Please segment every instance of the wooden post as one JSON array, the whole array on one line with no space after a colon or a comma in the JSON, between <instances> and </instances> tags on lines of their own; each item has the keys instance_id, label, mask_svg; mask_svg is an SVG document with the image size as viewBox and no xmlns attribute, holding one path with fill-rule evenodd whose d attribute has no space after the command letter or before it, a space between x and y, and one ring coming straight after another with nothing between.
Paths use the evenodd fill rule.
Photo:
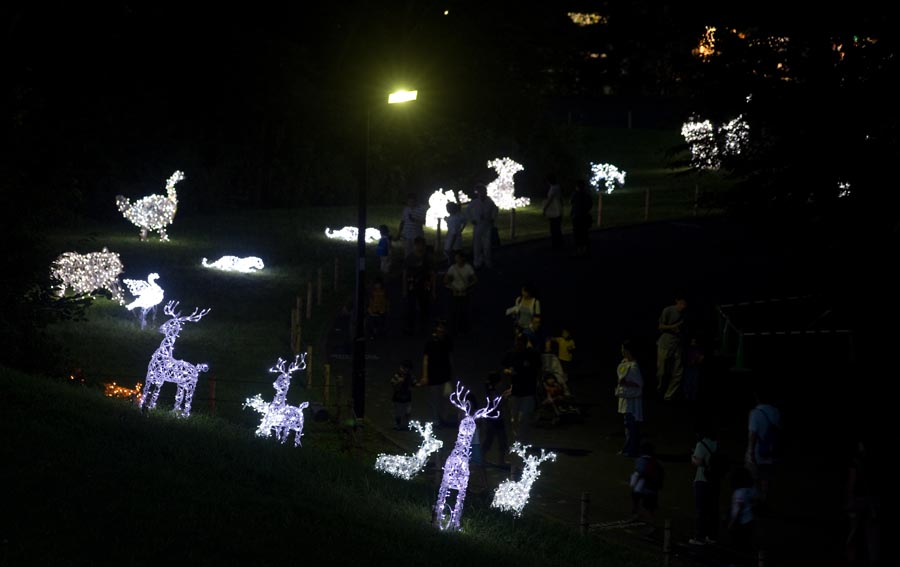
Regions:
<instances>
[{"instance_id":1,"label":"wooden post","mask_svg":"<svg viewBox=\"0 0 900 567\"><path fill-rule=\"evenodd\" d=\"M649 220L650 208L650 191L649 186L645 191L645 197L644 218L645 223Z\"/></svg>"},{"instance_id":2,"label":"wooden post","mask_svg":"<svg viewBox=\"0 0 900 567\"><path fill-rule=\"evenodd\" d=\"M216 381L214 376L210 376L208 379L209 389L209 409L211 414L214 415L216 414Z\"/></svg>"},{"instance_id":3,"label":"wooden post","mask_svg":"<svg viewBox=\"0 0 900 567\"><path fill-rule=\"evenodd\" d=\"M306 318L307 320L311 319L312 314L313 292L313 286L312 281L308 281L307 289L306 306Z\"/></svg>"},{"instance_id":4,"label":"wooden post","mask_svg":"<svg viewBox=\"0 0 900 567\"><path fill-rule=\"evenodd\" d=\"M602 214L602 210L603 192L601 189L598 193L597 212L597 227L601 227Z\"/></svg>"},{"instance_id":5,"label":"wooden post","mask_svg":"<svg viewBox=\"0 0 900 567\"><path fill-rule=\"evenodd\" d=\"M299 354L302 341L302 319L301 315L302 311L302 300L299 294L296 298L296 302L291 314L291 347L294 354Z\"/></svg>"},{"instance_id":6,"label":"wooden post","mask_svg":"<svg viewBox=\"0 0 900 567\"><path fill-rule=\"evenodd\" d=\"M339 263L337 257L336 256L334 259L334 276L333 289L335 292L338 288Z\"/></svg>"},{"instance_id":7,"label":"wooden post","mask_svg":"<svg viewBox=\"0 0 900 567\"><path fill-rule=\"evenodd\" d=\"M321 306L322 302L323 290L323 271L321 267L317 271L317 306Z\"/></svg>"},{"instance_id":8,"label":"wooden post","mask_svg":"<svg viewBox=\"0 0 900 567\"><path fill-rule=\"evenodd\" d=\"M510 240L514 240L516 237L516 208L511 208L510 211Z\"/></svg>"},{"instance_id":9,"label":"wooden post","mask_svg":"<svg viewBox=\"0 0 900 567\"><path fill-rule=\"evenodd\" d=\"M330 404L330 364L323 364L323 378L324 388L323 399L324 405L327 409Z\"/></svg>"},{"instance_id":10,"label":"wooden post","mask_svg":"<svg viewBox=\"0 0 900 567\"><path fill-rule=\"evenodd\" d=\"M442 249L441 244L441 231L442 219L438 218L436 231L435 248L436 255Z\"/></svg>"},{"instance_id":11,"label":"wooden post","mask_svg":"<svg viewBox=\"0 0 900 567\"><path fill-rule=\"evenodd\" d=\"M582 492L581 497L580 529L581 536L587 535L589 527L589 515L590 493L586 492Z\"/></svg>"},{"instance_id":12,"label":"wooden post","mask_svg":"<svg viewBox=\"0 0 900 567\"><path fill-rule=\"evenodd\" d=\"M308 345L305 359L306 363L306 387L308 391L312 385L313 353L313 349L312 345Z\"/></svg>"},{"instance_id":13,"label":"wooden post","mask_svg":"<svg viewBox=\"0 0 900 567\"><path fill-rule=\"evenodd\" d=\"M434 453L435 455L435 482L439 487L442 482L443 478L443 472L441 464L441 458L440 449Z\"/></svg>"},{"instance_id":14,"label":"wooden post","mask_svg":"<svg viewBox=\"0 0 900 567\"><path fill-rule=\"evenodd\" d=\"M342 393L343 377L339 373L336 377L335 408L335 420L339 422L340 421L342 402Z\"/></svg>"},{"instance_id":15,"label":"wooden post","mask_svg":"<svg viewBox=\"0 0 900 567\"><path fill-rule=\"evenodd\" d=\"M695 186L694 198L693 207L693 216L697 216L698 212L699 204L699 187L696 183Z\"/></svg>"}]
</instances>

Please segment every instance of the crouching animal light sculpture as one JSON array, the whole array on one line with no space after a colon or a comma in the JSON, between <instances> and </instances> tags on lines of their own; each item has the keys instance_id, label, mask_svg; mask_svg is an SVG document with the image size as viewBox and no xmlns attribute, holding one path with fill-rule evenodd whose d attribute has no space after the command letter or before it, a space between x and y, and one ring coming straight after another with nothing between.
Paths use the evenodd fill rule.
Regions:
<instances>
[{"instance_id":1,"label":"crouching animal light sculpture","mask_svg":"<svg viewBox=\"0 0 900 567\"><path fill-rule=\"evenodd\" d=\"M434 510L434 523L443 530L459 530L462 511L470 473L469 464L472 440L476 427L476 420L483 418L498 418L500 414L497 408L502 398L498 397L492 401L488 398L486 407L482 408L471 414L471 404L466 399L470 392L458 382L455 392L450 395L451 403L464 412L465 416L460 423L455 445L443 468L443 475L437 501Z\"/></svg>"},{"instance_id":2,"label":"crouching animal light sculpture","mask_svg":"<svg viewBox=\"0 0 900 567\"><path fill-rule=\"evenodd\" d=\"M124 268L118 253L110 252L104 247L102 251L83 254L75 252L67 252L60 255L51 265L51 278L59 282L56 286L57 294L60 298L64 296L67 288L71 288L77 294L90 294L97 290L104 289L110 293L113 300L123 304L124 298L118 279Z\"/></svg>"},{"instance_id":3,"label":"crouching animal light sculpture","mask_svg":"<svg viewBox=\"0 0 900 567\"><path fill-rule=\"evenodd\" d=\"M546 453L542 448L540 456L526 455L530 445L523 446L516 441L510 449L510 453L516 453L522 458L525 464L520 482L509 479L502 482L496 490L491 507L510 512L519 517L530 496L530 491L533 484L540 474L539 465L546 460L556 461L556 454L552 452Z\"/></svg>"},{"instance_id":4,"label":"crouching animal light sculpture","mask_svg":"<svg viewBox=\"0 0 900 567\"><path fill-rule=\"evenodd\" d=\"M279 375L273 384L276 392L272 402L268 403L263 401L260 394L246 400L242 407L250 407L262 415L260 424L256 431L256 435L262 437L268 437L273 434L283 445L292 431L294 432L294 447L300 445L303 433L304 421L303 410L308 407L309 403L305 401L298 406L292 406L286 403L287 392L290 386L291 374L298 370L306 370L305 358L307 354L297 355L294 361L289 367L285 368L286 360L278 358L276 365L268 371Z\"/></svg>"},{"instance_id":5,"label":"crouching animal light sculpture","mask_svg":"<svg viewBox=\"0 0 900 567\"><path fill-rule=\"evenodd\" d=\"M174 408L175 413L185 417L190 415L193 394L198 380L199 372L207 372L209 368L207 364L193 364L173 358L174 344L185 322L197 322L208 313L211 309L195 310L190 316L182 317L176 310L178 303L170 300L164 308L164 313L172 318L160 326L160 332L166 336L160 346L151 357L145 382L146 386L141 397L140 408L146 405L150 409L154 409L162 386L166 381L177 384L177 389Z\"/></svg>"},{"instance_id":6,"label":"crouching animal light sculpture","mask_svg":"<svg viewBox=\"0 0 900 567\"><path fill-rule=\"evenodd\" d=\"M433 436L432 423L426 423L423 427L417 420L409 423L410 429L415 429L424 438L416 453L409 455L397 455L379 454L376 459L375 469L392 475L405 480L409 480L424 468L429 456L443 447L443 442Z\"/></svg>"},{"instance_id":7,"label":"crouching animal light sculpture","mask_svg":"<svg viewBox=\"0 0 900 567\"><path fill-rule=\"evenodd\" d=\"M142 241L147 240L148 232L154 230L158 232L161 241L169 241L165 227L172 223L177 209L177 194L174 186L185 177L182 171L175 171L166 182L166 196L156 194L147 196L131 203L128 198L121 195L116 196L116 202L118 209L127 219L140 228L140 237Z\"/></svg>"},{"instance_id":8,"label":"crouching animal light sculpture","mask_svg":"<svg viewBox=\"0 0 900 567\"><path fill-rule=\"evenodd\" d=\"M201 264L205 267L218 269L224 271L234 271L242 273L248 273L252 271L264 269L264 262L258 257L253 256L242 258L228 255L224 256L212 263L208 262L207 258L202 258Z\"/></svg>"},{"instance_id":9,"label":"crouching animal light sculpture","mask_svg":"<svg viewBox=\"0 0 900 567\"><path fill-rule=\"evenodd\" d=\"M336 239L351 242L356 242L358 237L358 227L346 226L338 230L333 230L329 228L324 229L326 236L330 239ZM378 229L369 227L365 231L365 241L370 243L373 242L378 242L380 239L380 232Z\"/></svg>"}]
</instances>

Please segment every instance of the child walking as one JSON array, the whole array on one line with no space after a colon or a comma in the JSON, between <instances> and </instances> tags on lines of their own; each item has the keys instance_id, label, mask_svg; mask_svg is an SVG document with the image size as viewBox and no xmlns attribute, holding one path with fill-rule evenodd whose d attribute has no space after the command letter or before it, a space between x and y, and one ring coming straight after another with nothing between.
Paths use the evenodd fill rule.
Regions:
<instances>
[{"instance_id":1,"label":"child walking","mask_svg":"<svg viewBox=\"0 0 900 567\"><path fill-rule=\"evenodd\" d=\"M401 362L400 366L391 379L391 383L393 390L392 398L395 427L396 430L407 430L411 414L412 400L412 388L414 383L412 371L412 362L408 359Z\"/></svg>"}]
</instances>

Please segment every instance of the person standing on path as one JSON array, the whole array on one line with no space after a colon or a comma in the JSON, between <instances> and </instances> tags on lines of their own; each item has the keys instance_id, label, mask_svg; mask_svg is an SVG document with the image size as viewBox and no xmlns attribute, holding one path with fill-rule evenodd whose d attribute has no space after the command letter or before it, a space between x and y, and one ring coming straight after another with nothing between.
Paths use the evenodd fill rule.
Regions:
<instances>
[{"instance_id":1,"label":"person standing on path","mask_svg":"<svg viewBox=\"0 0 900 567\"><path fill-rule=\"evenodd\" d=\"M514 349L505 355L502 364L504 374L510 378L511 386L503 393L509 400L510 419L513 439L526 445L530 440L530 431L536 404L535 398L538 379L542 368L540 356L536 351L527 347L527 338L522 334L518 334L515 339Z\"/></svg>"},{"instance_id":2,"label":"person standing on path","mask_svg":"<svg viewBox=\"0 0 900 567\"><path fill-rule=\"evenodd\" d=\"M444 277L444 284L449 288L451 295L450 318L450 333L455 336L469 331L469 294L471 289L477 282L477 277L473 268L466 260L465 255L461 250L456 250L454 262L448 269Z\"/></svg>"},{"instance_id":3,"label":"person standing on path","mask_svg":"<svg viewBox=\"0 0 900 567\"><path fill-rule=\"evenodd\" d=\"M667 401L671 401L680 388L684 371L683 360L684 313L688 302L683 294L677 292L674 304L664 308L659 318L658 329L661 333L657 343L657 389L661 394L664 390L667 375L671 376L663 398Z\"/></svg>"},{"instance_id":4,"label":"person standing on path","mask_svg":"<svg viewBox=\"0 0 900 567\"><path fill-rule=\"evenodd\" d=\"M415 194L409 193L407 196L407 205L402 209L400 225L398 232L404 243L404 258L409 256L413 251L416 238L424 238L424 227L426 216L426 209L420 206L417 201Z\"/></svg>"},{"instance_id":5,"label":"person standing on path","mask_svg":"<svg viewBox=\"0 0 900 567\"><path fill-rule=\"evenodd\" d=\"M770 485L773 478L781 449L781 433L782 425L780 411L771 403L767 386L759 386L756 393L757 405L750 411L748 427L748 444L745 459L747 469L751 474L756 483L759 500L765 504L769 493Z\"/></svg>"},{"instance_id":6,"label":"person standing on path","mask_svg":"<svg viewBox=\"0 0 900 567\"><path fill-rule=\"evenodd\" d=\"M446 325L444 321L439 320L435 325L433 332L425 346L422 367L422 376L419 385L428 387L429 403L432 414L432 419L436 427L447 427L453 424L444 418L441 410L447 402L447 397L451 393L452 363L453 342L448 335Z\"/></svg>"},{"instance_id":7,"label":"person standing on path","mask_svg":"<svg viewBox=\"0 0 900 567\"><path fill-rule=\"evenodd\" d=\"M631 457L639 457L640 437L639 425L643 420L643 406L642 401L643 381L641 373L633 354L630 341L625 340L621 346L621 350L623 358L617 368L617 382L615 394L618 399L618 413L623 414L625 430L625 442L623 448L617 453Z\"/></svg>"},{"instance_id":8,"label":"person standing on path","mask_svg":"<svg viewBox=\"0 0 900 567\"><path fill-rule=\"evenodd\" d=\"M492 256L491 252L492 244L491 240L493 227L498 214L498 208L491 198L487 194L486 187L482 184L477 184L474 189L474 198L468 205L466 211L469 222L473 227L473 261L476 270L482 267L493 268Z\"/></svg>"},{"instance_id":9,"label":"person standing on path","mask_svg":"<svg viewBox=\"0 0 900 567\"><path fill-rule=\"evenodd\" d=\"M719 514L719 498L720 486L719 481L724 471L714 471L710 466L719 450L718 443L711 427L704 418L699 424L697 430L697 442L690 460L696 469L693 484L695 500L696 524L695 537L690 539L689 543L693 545L704 545L716 543Z\"/></svg>"},{"instance_id":10,"label":"person standing on path","mask_svg":"<svg viewBox=\"0 0 900 567\"><path fill-rule=\"evenodd\" d=\"M592 221L590 211L592 207L592 198L587 189L587 183L583 180L578 180L575 185L575 191L572 196L571 201L571 215L576 257L583 257L587 256L589 247L589 231Z\"/></svg>"},{"instance_id":11,"label":"person standing on path","mask_svg":"<svg viewBox=\"0 0 900 567\"><path fill-rule=\"evenodd\" d=\"M540 301L534 296L534 287L530 284L524 284L521 289L521 294L516 299L514 305L506 310L506 314L513 317L514 327L516 334L525 333L529 328L533 317L537 315L541 315L541 308Z\"/></svg>"},{"instance_id":12,"label":"person standing on path","mask_svg":"<svg viewBox=\"0 0 900 567\"><path fill-rule=\"evenodd\" d=\"M542 211L544 216L548 219L550 230L552 249L558 250L563 247L562 224L562 214L563 210L562 191L555 174L548 174L546 181L549 187L547 197Z\"/></svg>"}]
</instances>

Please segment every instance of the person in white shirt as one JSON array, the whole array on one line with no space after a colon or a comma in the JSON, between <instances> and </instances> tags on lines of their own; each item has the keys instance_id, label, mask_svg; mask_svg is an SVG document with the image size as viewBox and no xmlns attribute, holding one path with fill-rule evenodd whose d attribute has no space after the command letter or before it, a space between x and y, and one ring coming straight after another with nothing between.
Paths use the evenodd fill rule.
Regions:
<instances>
[{"instance_id":1,"label":"person in white shirt","mask_svg":"<svg viewBox=\"0 0 900 567\"><path fill-rule=\"evenodd\" d=\"M641 373L633 354L630 341L625 340L621 347L623 358L616 369L618 377L615 394L618 399L618 412L624 416L625 434L625 443L619 454L632 457L639 457L640 440L639 423L643 421L642 398L643 381Z\"/></svg>"},{"instance_id":2,"label":"person in white shirt","mask_svg":"<svg viewBox=\"0 0 900 567\"><path fill-rule=\"evenodd\" d=\"M693 484L695 500L696 524L696 536L688 541L691 545L696 545L714 544L717 530L719 503L719 477L715 474L707 474L714 454L718 453L719 447L711 426L703 419L697 428L697 442L691 457L691 462L696 468Z\"/></svg>"},{"instance_id":3,"label":"person in white shirt","mask_svg":"<svg viewBox=\"0 0 900 567\"><path fill-rule=\"evenodd\" d=\"M469 305L469 291L477 282L477 277L473 268L467 261L465 255L461 250L456 250L455 255L455 261L448 269L444 278L444 283L451 293L450 331L452 335L468 332L469 328L469 319L468 315Z\"/></svg>"},{"instance_id":4,"label":"person in white shirt","mask_svg":"<svg viewBox=\"0 0 900 567\"><path fill-rule=\"evenodd\" d=\"M446 206L447 211L446 224L447 233L444 242L444 252L449 264L454 263L454 252L463 250L463 245L462 234L466 224L466 218L462 211L461 207L458 203L448 202Z\"/></svg>"},{"instance_id":5,"label":"person in white shirt","mask_svg":"<svg viewBox=\"0 0 900 567\"><path fill-rule=\"evenodd\" d=\"M473 226L473 262L476 269L485 266L489 268L493 267L491 255L492 239L492 230L498 214L498 207L488 195L484 185L480 184L475 186L474 193L474 198L468 205L466 210L469 223Z\"/></svg>"},{"instance_id":6,"label":"person in white shirt","mask_svg":"<svg viewBox=\"0 0 900 567\"><path fill-rule=\"evenodd\" d=\"M398 232L404 243L404 259L413 253L415 238L424 238L424 227L427 209L418 205L416 197L413 193L407 194L407 205L402 209L400 226Z\"/></svg>"}]
</instances>

